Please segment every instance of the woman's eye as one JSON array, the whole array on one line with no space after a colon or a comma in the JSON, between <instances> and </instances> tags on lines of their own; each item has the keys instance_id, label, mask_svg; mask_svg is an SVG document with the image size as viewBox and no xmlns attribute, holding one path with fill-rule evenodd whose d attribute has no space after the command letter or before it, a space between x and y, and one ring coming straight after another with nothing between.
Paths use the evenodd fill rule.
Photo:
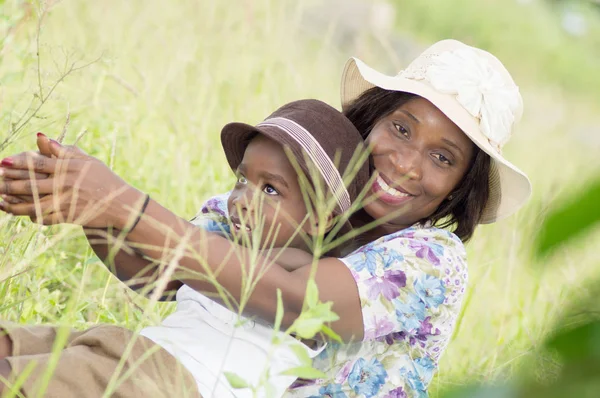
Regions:
<instances>
[{"instance_id":1,"label":"woman's eye","mask_svg":"<svg viewBox=\"0 0 600 398\"><path fill-rule=\"evenodd\" d=\"M394 126L397 131L402 135L407 138L409 137L409 133L407 129L402 126L402 125L394 123Z\"/></svg>"},{"instance_id":2,"label":"woman's eye","mask_svg":"<svg viewBox=\"0 0 600 398\"><path fill-rule=\"evenodd\" d=\"M272 186L268 184L263 188L263 192L269 195L279 195L279 192Z\"/></svg>"},{"instance_id":3,"label":"woman's eye","mask_svg":"<svg viewBox=\"0 0 600 398\"><path fill-rule=\"evenodd\" d=\"M239 175L241 176L238 176L237 182L240 184L244 184L244 186L247 182L247 179L243 176Z\"/></svg>"},{"instance_id":4,"label":"woman's eye","mask_svg":"<svg viewBox=\"0 0 600 398\"><path fill-rule=\"evenodd\" d=\"M449 165L453 164L452 163L448 158L441 154L438 153L433 155L437 160L445 164Z\"/></svg>"}]
</instances>

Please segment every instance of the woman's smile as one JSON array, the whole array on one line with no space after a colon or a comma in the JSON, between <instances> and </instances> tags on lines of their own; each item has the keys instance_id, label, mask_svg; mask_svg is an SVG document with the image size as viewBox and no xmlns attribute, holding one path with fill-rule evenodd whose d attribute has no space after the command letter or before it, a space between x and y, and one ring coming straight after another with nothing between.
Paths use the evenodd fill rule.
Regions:
<instances>
[{"instance_id":1,"label":"woman's smile","mask_svg":"<svg viewBox=\"0 0 600 398\"><path fill-rule=\"evenodd\" d=\"M398 185L392 187L389 179L382 174L378 174L377 178L374 181L371 188L372 193L380 200L388 205L397 206L405 203L414 197L414 196Z\"/></svg>"}]
</instances>

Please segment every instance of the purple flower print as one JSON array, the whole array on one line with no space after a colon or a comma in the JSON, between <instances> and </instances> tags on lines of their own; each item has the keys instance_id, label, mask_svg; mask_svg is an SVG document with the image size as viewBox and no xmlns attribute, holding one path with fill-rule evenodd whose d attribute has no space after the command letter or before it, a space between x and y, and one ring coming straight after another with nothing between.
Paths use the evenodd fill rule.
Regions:
<instances>
[{"instance_id":1,"label":"purple flower print","mask_svg":"<svg viewBox=\"0 0 600 398\"><path fill-rule=\"evenodd\" d=\"M431 332L433 325L428 321L432 318L429 316L424 319L421 324L417 332L417 336L420 335L427 335L431 334Z\"/></svg>"},{"instance_id":2,"label":"purple flower print","mask_svg":"<svg viewBox=\"0 0 600 398\"><path fill-rule=\"evenodd\" d=\"M227 200L220 196L214 197L208 200L202 208L201 212L204 214L212 213L217 214L223 217L227 217L227 213L226 202Z\"/></svg>"},{"instance_id":3,"label":"purple flower print","mask_svg":"<svg viewBox=\"0 0 600 398\"><path fill-rule=\"evenodd\" d=\"M369 288L366 295L372 300L376 299L382 294L387 300L391 300L399 296L399 289L406 286L406 276L404 272L400 270L391 270L389 271L385 271L381 277L375 276L365 281L365 283Z\"/></svg>"},{"instance_id":4,"label":"purple flower print","mask_svg":"<svg viewBox=\"0 0 600 398\"><path fill-rule=\"evenodd\" d=\"M416 229L413 227L411 227L401 231L401 234L403 238L413 239L415 237Z\"/></svg>"},{"instance_id":5,"label":"purple flower print","mask_svg":"<svg viewBox=\"0 0 600 398\"><path fill-rule=\"evenodd\" d=\"M409 341L412 346L418 343L423 347L425 347L425 343L429 336L435 336L441 334L440 330L436 328L433 332L433 325L429 322L432 317L427 317L422 321L420 326L417 330L415 335L411 337Z\"/></svg>"},{"instance_id":6,"label":"purple flower print","mask_svg":"<svg viewBox=\"0 0 600 398\"><path fill-rule=\"evenodd\" d=\"M387 335L393 331L394 325L387 317L384 317L377 319L375 315L371 319L370 324L366 328L364 340L373 340L383 336Z\"/></svg>"},{"instance_id":7,"label":"purple flower print","mask_svg":"<svg viewBox=\"0 0 600 398\"><path fill-rule=\"evenodd\" d=\"M404 340L407 336L405 332L396 332L388 334L384 337L384 341L389 345L393 345L396 341L400 341Z\"/></svg>"},{"instance_id":8,"label":"purple flower print","mask_svg":"<svg viewBox=\"0 0 600 398\"><path fill-rule=\"evenodd\" d=\"M389 391L388 394L383 397L384 398L407 398L407 396L402 387L399 387Z\"/></svg>"},{"instance_id":9,"label":"purple flower print","mask_svg":"<svg viewBox=\"0 0 600 398\"><path fill-rule=\"evenodd\" d=\"M415 255L419 258L425 259L435 266L439 266L440 264L439 256L443 255L443 246L433 243L427 243L420 241L416 241L410 243L409 247L415 251Z\"/></svg>"},{"instance_id":10,"label":"purple flower print","mask_svg":"<svg viewBox=\"0 0 600 398\"><path fill-rule=\"evenodd\" d=\"M317 383L317 379L306 379L298 378L290 385L289 389L296 389L316 384Z\"/></svg>"},{"instance_id":11,"label":"purple flower print","mask_svg":"<svg viewBox=\"0 0 600 398\"><path fill-rule=\"evenodd\" d=\"M334 381L338 384L342 384L346 381L351 369L353 364L352 361L348 361L337 374Z\"/></svg>"}]
</instances>

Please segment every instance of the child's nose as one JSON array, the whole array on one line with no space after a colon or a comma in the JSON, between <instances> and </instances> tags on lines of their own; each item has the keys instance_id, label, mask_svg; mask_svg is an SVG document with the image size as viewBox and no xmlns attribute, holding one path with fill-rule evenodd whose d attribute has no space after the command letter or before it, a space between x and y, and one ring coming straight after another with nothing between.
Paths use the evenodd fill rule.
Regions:
<instances>
[{"instance_id":1,"label":"child's nose","mask_svg":"<svg viewBox=\"0 0 600 398\"><path fill-rule=\"evenodd\" d=\"M241 190L234 200L234 204L244 211L251 211L254 206L255 195L256 189L251 186L247 186L242 190Z\"/></svg>"}]
</instances>

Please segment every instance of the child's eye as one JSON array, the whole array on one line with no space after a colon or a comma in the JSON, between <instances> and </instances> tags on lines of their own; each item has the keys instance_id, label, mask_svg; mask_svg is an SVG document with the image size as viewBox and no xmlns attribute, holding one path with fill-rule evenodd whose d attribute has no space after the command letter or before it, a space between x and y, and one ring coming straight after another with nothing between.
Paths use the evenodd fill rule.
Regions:
<instances>
[{"instance_id":1,"label":"child's eye","mask_svg":"<svg viewBox=\"0 0 600 398\"><path fill-rule=\"evenodd\" d=\"M395 123L393 123L394 126L398 133L406 138L409 138L409 132L406 128L399 124Z\"/></svg>"},{"instance_id":2,"label":"child's eye","mask_svg":"<svg viewBox=\"0 0 600 398\"><path fill-rule=\"evenodd\" d=\"M269 195L279 195L279 193L272 185L268 184L267 183L263 189L263 192Z\"/></svg>"},{"instance_id":3,"label":"child's eye","mask_svg":"<svg viewBox=\"0 0 600 398\"><path fill-rule=\"evenodd\" d=\"M243 185L247 184L247 180L244 176L240 175L239 174L237 181L239 184L243 184Z\"/></svg>"}]
</instances>

